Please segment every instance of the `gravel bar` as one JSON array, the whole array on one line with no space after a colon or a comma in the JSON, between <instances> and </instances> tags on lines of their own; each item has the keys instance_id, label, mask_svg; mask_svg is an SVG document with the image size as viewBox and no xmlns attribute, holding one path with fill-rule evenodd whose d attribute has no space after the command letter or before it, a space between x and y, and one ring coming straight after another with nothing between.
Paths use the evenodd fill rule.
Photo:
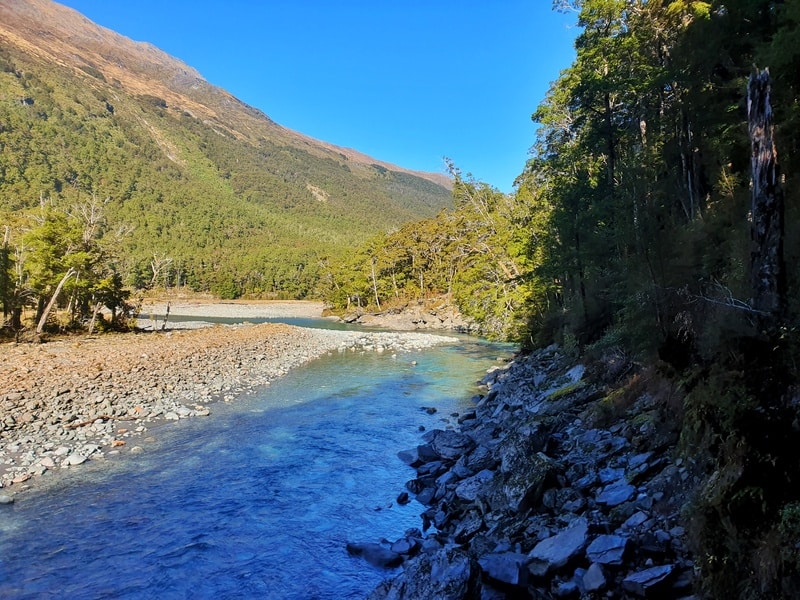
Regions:
<instances>
[{"instance_id":1,"label":"gravel bar","mask_svg":"<svg viewBox=\"0 0 800 600\"><path fill-rule=\"evenodd\" d=\"M96 336L38 344L0 344L3 359L0 365L0 488L11 488L51 470L67 469L114 453L141 452L135 441L156 422L211 415L214 401L229 401L247 390L267 384L290 370L328 353L349 351L404 352L455 342L456 338L419 333L333 331L271 324L218 325L205 328ZM241 306L230 306L221 312L241 315Z\"/></svg>"}]
</instances>

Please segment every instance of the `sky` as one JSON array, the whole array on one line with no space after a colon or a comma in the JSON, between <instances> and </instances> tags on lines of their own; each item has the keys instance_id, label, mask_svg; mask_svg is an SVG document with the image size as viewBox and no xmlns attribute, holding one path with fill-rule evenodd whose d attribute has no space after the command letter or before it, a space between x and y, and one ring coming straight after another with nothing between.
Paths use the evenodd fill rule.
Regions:
<instances>
[{"instance_id":1,"label":"sky","mask_svg":"<svg viewBox=\"0 0 800 600\"><path fill-rule=\"evenodd\" d=\"M551 0L224 0L138 0L131 2L112 0L60 0L93 21L137 41L147 41L195 68L205 79L260 110L281 125L326 142L358 150L380 160L414 170L444 172L444 157L450 158L461 171L508 193L523 169L535 137L535 126L530 117L561 70L568 67L574 59L575 15L553 12Z\"/></svg>"}]
</instances>

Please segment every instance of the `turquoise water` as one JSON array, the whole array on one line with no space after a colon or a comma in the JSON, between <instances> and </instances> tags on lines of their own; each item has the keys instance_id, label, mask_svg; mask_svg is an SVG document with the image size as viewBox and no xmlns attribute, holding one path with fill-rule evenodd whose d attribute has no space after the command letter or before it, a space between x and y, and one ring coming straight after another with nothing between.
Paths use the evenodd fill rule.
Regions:
<instances>
[{"instance_id":1,"label":"turquoise water","mask_svg":"<svg viewBox=\"0 0 800 600\"><path fill-rule=\"evenodd\" d=\"M414 473L397 459L396 452L419 444L420 426L430 429L456 421L450 414L470 408L473 384L499 356L509 356L509 349L464 338L458 345L399 355L346 353L317 360L253 394L212 406L213 416L166 424L150 429L154 442L137 441L145 452L86 465L58 479L58 485L36 494L25 494L13 505L0 507L0 598L193 598L335 599L362 598L389 573L347 555L345 542L400 538L406 529L420 526L421 506L415 502L401 508L394 500ZM439 411L431 416L422 408L432 406Z\"/></svg>"}]
</instances>

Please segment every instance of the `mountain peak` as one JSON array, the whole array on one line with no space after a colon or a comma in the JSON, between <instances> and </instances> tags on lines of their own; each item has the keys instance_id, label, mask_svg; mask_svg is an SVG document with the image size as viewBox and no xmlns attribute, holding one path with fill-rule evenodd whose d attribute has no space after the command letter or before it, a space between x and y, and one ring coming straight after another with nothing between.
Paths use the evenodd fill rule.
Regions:
<instances>
[{"instance_id":1,"label":"mountain peak","mask_svg":"<svg viewBox=\"0 0 800 600\"><path fill-rule=\"evenodd\" d=\"M321 141L278 125L263 112L242 102L226 91L207 82L197 70L148 42L136 41L94 23L75 10L50 0L0 0L0 39L46 61L74 69L76 76L101 78L135 95L160 97L173 111L188 112L196 117L210 120L214 125L241 139L256 139L263 138L297 144L318 155L347 160L362 166L379 165L388 169L424 178L449 190L453 184L445 174L410 170L366 155L356 150Z\"/></svg>"}]
</instances>

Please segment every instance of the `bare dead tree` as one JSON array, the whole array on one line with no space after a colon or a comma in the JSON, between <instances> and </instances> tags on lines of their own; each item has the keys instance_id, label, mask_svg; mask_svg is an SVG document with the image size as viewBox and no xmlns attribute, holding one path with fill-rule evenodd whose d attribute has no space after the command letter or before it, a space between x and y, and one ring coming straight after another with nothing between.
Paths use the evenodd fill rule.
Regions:
<instances>
[{"instance_id":1,"label":"bare dead tree","mask_svg":"<svg viewBox=\"0 0 800 600\"><path fill-rule=\"evenodd\" d=\"M752 298L750 304L755 311L764 315L760 320L762 330L773 330L780 322L786 308L786 276L783 252L784 240L784 197L780 179L776 148L773 135L774 131L773 116L770 100L771 87L768 68L750 75L747 100L749 133L751 145L752 186L751 190L752 210L751 238L752 244L750 269Z\"/></svg>"},{"instance_id":2,"label":"bare dead tree","mask_svg":"<svg viewBox=\"0 0 800 600\"><path fill-rule=\"evenodd\" d=\"M96 237L98 230L105 220L105 206L110 200L110 196L101 201L93 194L91 200L72 205L66 213L83 224L83 230L82 237L84 245L88 245Z\"/></svg>"},{"instance_id":3,"label":"bare dead tree","mask_svg":"<svg viewBox=\"0 0 800 600\"><path fill-rule=\"evenodd\" d=\"M154 254L150 264L153 275L151 282L151 286L155 285L158 280L160 274L163 269L167 267L173 262L173 258L165 256L161 257L157 254Z\"/></svg>"},{"instance_id":4,"label":"bare dead tree","mask_svg":"<svg viewBox=\"0 0 800 600\"><path fill-rule=\"evenodd\" d=\"M49 302L43 312L36 329L36 337L40 336L43 330L49 315L59 296L63 287L69 278L76 275L77 271L73 268L70 268L58 284Z\"/></svg>"}]
</instances>

